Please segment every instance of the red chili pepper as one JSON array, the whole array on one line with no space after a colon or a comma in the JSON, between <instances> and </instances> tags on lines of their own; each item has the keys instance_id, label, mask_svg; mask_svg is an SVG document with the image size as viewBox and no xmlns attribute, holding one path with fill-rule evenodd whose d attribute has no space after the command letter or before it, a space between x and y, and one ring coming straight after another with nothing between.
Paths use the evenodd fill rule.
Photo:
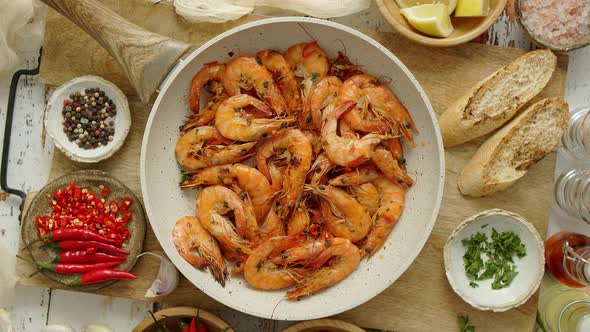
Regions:
<instances>
[{"instance_id":1,"label":"red chili pepper","mask_svg":"<svg viewBox=\"0 0 590 332\"><path fill-rule=\"evenodd\" d=\"M125 271L108 269L101 269L88 272L79 276L67 284L72 286L89 284L101 282L109 280L134 279L137 277L131 273Z\"/></svg>"},{"instance_id":2,"label":"red chili pepper","mask_svg":"<svg viewBox=\"0 0 590 332\"><path fill-rule=\"evenodd\" d=\"M130 253L123 249L116 246L100 242L94 241L82 241L68 240L66 241L49 243L47 246L56 249L60 249L64 251L77 250L93 248L107 252L124 255L128 255Z\"/></svg>"},{"instance_id":3,"label":"red chili pepper","mask_svg":"<svg viewBox=\"0 0 590 332\"><path fill-rule=\"evenodd\" d=\"M189 324L189 326L182 331L184 332L197 332L196 321L196 320L194 317Z\"/></svg>"},{"instance_id":4,"label":"red chili pepper","mask_svg":"<svg viewBox=\"0 0 590 332\"><path fill-rule=\"evenodd\" d=\"M67 251L59 253L54 262L69 263L90 263L111 262L116 261L120 262L126 259L126 256L111 255L109 254L99 252L95 253L90 253L86 251L81 250L79 251Z\"/></svg>"},{"instance_id":5,"label":"red chili pepper","mask_svg":"<svg viewBox=\"0 0 590 332\"><path fill-rule=\"evenodd\" d=\"M196 327L194 331L195 332L208 332L206 326L201 322L199 314L200 314L200 309L197 309L197 314L195 318L193 319L196 323Z\"/></svg>"},{"instance_id":6,"label":"red chili pepper","mask_svg":"<svg viewBox=\"0 0 590 332\"><path fill-rule=\"evenodd\" d=\"M63 228L57 229L48 234L44 238L44 240L62 241L67 240L80 240L95 241L115 245L119 245L122 243L120 241L103 236L95 232L81 228L73 227L71 228Z\"/></svg>"},{"instance_id":7,"label":"red chili pepper","mask_svg":"<svg viewBox=\"0 0 590 332\"><path fill-rule=\"evenodd\" d=\"M196 332L208 332L208 331L205 325L203 324L199 321L197 323L197 327Z\"/></svg>"},{"instance_id":8,"label":"red chili pepper","mask_svg":"<svg viewBox=\"0 0 590 332\"><path fill-rule=\"evenodd\" d=\"M110 262L105 262L93 264L75 264L53 263L47 263L35 262L25 258L17 255L17 257L37 266L43 269L53 271L57 273L64 274L76 274L83 273L99 269L106 269L114 267L120 264L120 261Z\"/></svg>"}]
</instances>

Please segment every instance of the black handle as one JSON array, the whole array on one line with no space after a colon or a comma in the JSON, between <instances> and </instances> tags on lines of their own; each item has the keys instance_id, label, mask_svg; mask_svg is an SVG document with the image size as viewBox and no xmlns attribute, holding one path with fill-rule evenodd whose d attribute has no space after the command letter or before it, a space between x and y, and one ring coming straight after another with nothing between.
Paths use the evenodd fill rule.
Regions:
<instances>
[{"instance_id":1,"label":"black handle","mask_svg":"<svg viewBox=\"0 0 590 332\"><path fill-rule=\"evenodd\" d=\"M16 71L12 78L10 87L6 118L3 144L2 157L0 167L0 187L4 192L19 196L21 199L19 218L18 217L20 223L21 221L22 212L26 197L26 193L24 191L14 188L9 187L7 183L7 172L10 148L10 144L15 102L18 83L21 76L25 75L29 76L38 75L40 67L42 48L39 55L37 68L31 69L24 69Z\"/></svg>"}]
</instances>

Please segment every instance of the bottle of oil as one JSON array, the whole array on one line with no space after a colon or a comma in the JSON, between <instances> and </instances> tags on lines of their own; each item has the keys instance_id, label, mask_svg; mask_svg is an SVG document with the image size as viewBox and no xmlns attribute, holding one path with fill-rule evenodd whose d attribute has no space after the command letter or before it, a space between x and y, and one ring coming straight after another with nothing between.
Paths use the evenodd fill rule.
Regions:
<instances>
[{"instance_id":1,"label":"bottle of oil","mask_svg":"<svg viewBox=\"0 0 590 332\"><path fill-rule=\"evenodd\" d=\"M586 332L590 331L590 295L579 289L571 288L565 286L549 276L544 276L543 285L539 299L538 306L538 321L545 332Z\"/></svg>"}]
</instances>

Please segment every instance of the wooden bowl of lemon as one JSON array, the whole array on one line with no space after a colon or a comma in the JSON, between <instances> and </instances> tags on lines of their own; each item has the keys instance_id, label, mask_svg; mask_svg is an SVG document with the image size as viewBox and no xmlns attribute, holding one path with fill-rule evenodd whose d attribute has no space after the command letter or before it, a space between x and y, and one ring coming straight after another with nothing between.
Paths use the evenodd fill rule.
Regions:
<instances>
[{"instance_id":1,"label":"wooden bowl of lemon","mask_svg":"<svg viewBox=\"0 0 590 332\"><path fill-rule=\"evenodd\" d=\"M442 47L452 46L468 42L482 34L494 23L504 10L507 0L376 0L381 13L386 19L398 32L417 43L429 46Z\"/></svg>"}]
</instances>

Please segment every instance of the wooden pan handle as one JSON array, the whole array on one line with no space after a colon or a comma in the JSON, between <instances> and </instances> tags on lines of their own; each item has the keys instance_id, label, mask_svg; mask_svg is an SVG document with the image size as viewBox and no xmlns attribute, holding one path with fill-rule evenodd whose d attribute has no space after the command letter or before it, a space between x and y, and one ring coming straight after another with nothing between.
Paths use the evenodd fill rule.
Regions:
<instances>
[{"instance_id":1,"label":"wooden pan handle","mask_svg":"<svg viewBox=\"0 0 590 332\"><path fill-rule=\"evenodd\" d=\"M142 101L147 104L158 86L178 59L191 47L187 44L155 33L147 31L140 27L131 23L108 8L94 0L41 0L72 21L88 33L107 50L112 57L116 59L123 68Z\"/></svg>"}]
</instances>

